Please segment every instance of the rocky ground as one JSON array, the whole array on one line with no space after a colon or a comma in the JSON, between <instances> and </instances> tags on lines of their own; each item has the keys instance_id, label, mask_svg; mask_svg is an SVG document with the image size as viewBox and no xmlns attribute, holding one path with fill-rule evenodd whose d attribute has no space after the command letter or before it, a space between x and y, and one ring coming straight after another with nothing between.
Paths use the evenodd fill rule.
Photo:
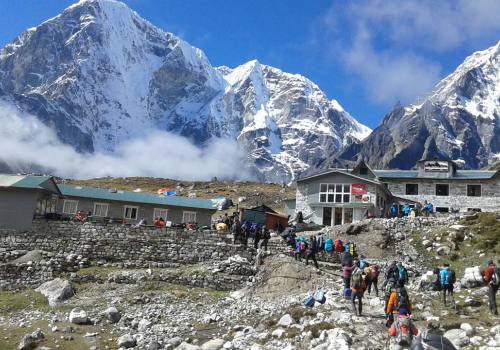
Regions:
<instances>
[{"instance_id":1,"label":"rocky ground","mask_svg":"<svg viewBox=\"0 0 500 350\"><path fill-rule=\"evenodd\" d=\"M92 266L66 276L39 290L52 297L47 298L35 290L27 289L16 292L0 292L0 342L3 349L116 349L120 348L157 349L388 349L390 344L383 312L383 300L373 294L365 296L363 316L354 316L350 303L341 296L342 286L338 264L322 262L319 270L294 260L288 254L262 253L262 266L236 257L218 265L210 265L204 270L186 265L182 274L192 273L194 279L201 274L238 273L249 275L243 287L232 291L222 291L169 283L160 277L172 272L162 268L146 269L125 269L115 266ZM444 219L431 225L423 224L418 221L400 223L389 220L376 220L338 230L324 229L324 234L354 240L369 260L385 267L391 260L403 260L410 271L409 293L415 308L413 319L420 330L430 328L435 334L444 334L460 349L500 349L500 319L489 314L484 286L479 283L473 265L484 265L487 255L498 259L498 240L493 243L497 230L498 221L495 215L458 219ZM447 261L457 272L456 294L457 308L443 307L438 293L427 291L429 276L426 271ZM319 288L326 293L326 302L307 309L301 302Z\"/></svg>"}]
</instances>

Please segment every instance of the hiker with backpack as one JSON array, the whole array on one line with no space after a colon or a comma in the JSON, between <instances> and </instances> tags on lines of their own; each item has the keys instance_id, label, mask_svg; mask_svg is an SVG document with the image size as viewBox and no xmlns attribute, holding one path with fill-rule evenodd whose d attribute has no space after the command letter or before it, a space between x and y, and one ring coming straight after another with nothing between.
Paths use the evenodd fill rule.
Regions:
<instances>
[{"instance_id":1,"label":"hiker with backpack","mask_svg":"<svg viewBox=\"0 0 500 350\"><path fill-rule=\"evenodd\" d=\"M364 293L366 289L366 283L365 279L366 277L362 269L359 268L359 261L355 264L355 268L351 277L351 301L354 313L358 316L362 316L362 300ZM358 301L358 308L356 308L356 298Z\"/></svg>"},{"instance_id":2,"label":"hiker with backpack","mask_svg":"<svg viewBox=\"0 0 500 350\"><path fill-rule=\"evenodd\" d=\"M299 237L296 241L295 248L295 260L303 261L302 260L302 255L305 250L306 246L305 242L304 242L303 238Z\"/></svg>"},{"instance_id":3,"label":"hiker with backpack","mask_svg":"<svg viewBox=\"0 0 500 350\"><path fill-rule=\"evenodd\" d=\"M500 285L500 268L494 265L493 259L489 259L487 268L485 269L483 279L488 285L488 294L489 304L490 310L493 315L498 315L497 307L496 302L496 293L498 292Z\"/></svg>"},{"instance_id":4,"label":"hiker with backpack","mask_svg":"<svg viewBox=\"0 0 500 350\"><path fill-rule=\"evenodd\" d=\"M456 281L456 276L454 270L450 269L449 264L445 263L443 268L440 272L440 277L442 288L443 303L446 307L447 303L447 297L449 296L454 307L455 303L453 295L454 284Z\"/></svg>"},{"instance_id":5,"label":"hiker with backpack","mask_svg":"<svg viewBox=\"0 0 500 350\"><path fill-rule=\"evenodd\" d=\"M325 240L324 244L324 248L325 252L331 255L332 253L333 255L334 247L333 239L329 238Z\"/></svg>"},{"instance_id":6,"label":"hiker with backpack","mask_svg":"<svg viewBox=\"0 0 500 350\"><path fill-rule=\"evenodd\" d=\"M308 248L306 258L306 264L307 266L310 258L313 261L316 268L317 269L319 269L319 267L318 263L316 259L316 254L318 251L318 242L316 238L316 236L312 236L311 244Z\"/></svg>"},{"instance_id":7,"label":"hiker with backpack","mask_svg":"<svg viewBox=\"0 0 500 350\"><path fill-rule=\"evenodd\" d=\"M379 272L379 267L377 264L373 264L369 266L368 267L366 267L370 269L370 273L368 281L368 287L367 285L368 294L371 294L372 285L376 295L378 298L379 293L378 286L378 279L380 271Z\"/></svg>"},{"instance_id":8,"label":"hiker with backpack","mask_svg":"<svg viewBox=\"0 0 500 350\"><path fill-rule=\"evenodd\" d=\"M349 252L348 251L344 251L341 256L340 261L341 259L341 266L353 266L353 259Z\"/></svg>"},{"instance_id":9,"label":"hiker with backpack","mask_svg":"<svg viewBox=\"0 0 500 350\"><path fill-rule=\"evenodd\" d=\"M341 267L342 273L342 277L344 284L344 290L350 288L350 284L351 278L353 271L353 266L347 265Z\"/></svg>"},{"instance_id":10,"label":"hiker with backpack","mask_svg":"<svg viewBox=\"0 0 500 350\"><path fill-rule=\"evenodd\" d=\"M262 229L262 240L261 247L264 247L264 250L267 251L268 247L268 242L270 238L271 238L269 229L266 228L268 227L263 226Z\"/></svg>"},{"instance_id":11,"label":"hiker with backpack","mask_svg":"<svg viewBox=\"0 0 500 350\"><path fill-rule=\"evenodd\" d=\"M340 239L336 239L334 242L334 249L337 254L339 258L339 261L341 261L343 251L343 243Z\"/></svg>"},{"instance_id":12,"label":"hiker with backpack","mask_svg":"<svg viewBox=\"0 0 500 350\"><path fill-rule=\"evenodd\" d=\"M407 269L403 266L402 262L400 262L397 265L398 277L398 281L403 287L408 281L408 274Z\"/></svg>"},{"instance_id":13,"label":"hiker with backpack","mask_svg":"<svg viewBox=\"0 0 500 350\"><path fill-rule=\"evenodd\" d=\"M386 314L388 318L388 325L392 324L394 320L394 315L411 315L412 311L412 305L410 301L408 293L404 286L401 283L397 282L395 288L392 289L386 308Z\"/></svg>"}]
</instances>

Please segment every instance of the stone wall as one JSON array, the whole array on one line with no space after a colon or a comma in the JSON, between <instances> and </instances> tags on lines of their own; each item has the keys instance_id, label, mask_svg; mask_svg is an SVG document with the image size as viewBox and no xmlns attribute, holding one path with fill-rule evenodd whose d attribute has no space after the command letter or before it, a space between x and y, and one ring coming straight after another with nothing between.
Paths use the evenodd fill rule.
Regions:
<instances>
[{"instance_id":1,"label":"stone wall","mask_svg":"<svg viewBox=\"0 0 500 350\"><path fill-rule=\"evenodd\" d=\"M192 264L209 260L222 260L235 255L253 259L253 249L245 246L232 244L230 236L210 232L204 233L186 231L166 230L160 230L153 227L135 227L113 224L106 224L78 223L66 221L56 221L34 220L32 232L17 233L12 231L6 231L0 232L0 261L12 260L12 251L22 251L39 250L56 253L61 252L81 255L91 260L107 263L121 262L127 265L141 267L147 267L151 262L160 263L173 263Z\"/></svg>"}]
</instances>

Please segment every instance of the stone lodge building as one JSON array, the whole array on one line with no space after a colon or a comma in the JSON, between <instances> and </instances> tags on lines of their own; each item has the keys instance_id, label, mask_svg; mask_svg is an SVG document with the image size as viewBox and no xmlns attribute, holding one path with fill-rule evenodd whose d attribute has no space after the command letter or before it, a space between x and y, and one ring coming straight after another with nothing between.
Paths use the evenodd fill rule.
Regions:
<instances>
[{"instance_id":1,"label":"stone lodge building","mask_svg":"<svg viewBox=\"0 0 500 350\"><path fill-rule=\"evenodd\" d=\"M450 160L420 160L415 170L373 170L362 161L352 169L333 169L298 179L295 208L296 213L302 211L304 217L318 224L329 225L339 225L363 219L370 213L376 217L387 216L390 206L394 203L400 206L407 203L411 206L427 201L433 204L435 212L442 213L474 211L500 211L500 171L461 170Z\"/></svg>"}]
</instances>

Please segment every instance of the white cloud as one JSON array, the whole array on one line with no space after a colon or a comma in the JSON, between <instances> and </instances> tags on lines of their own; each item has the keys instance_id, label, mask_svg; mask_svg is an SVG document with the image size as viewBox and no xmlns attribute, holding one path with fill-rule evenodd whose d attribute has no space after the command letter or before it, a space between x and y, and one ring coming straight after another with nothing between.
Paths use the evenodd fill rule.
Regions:
<instances>
[{"instance_id":1,"label":"white cloud","mask_svg":"<svg viewBox=\"0 0 500 350\"><path fill-rule=\"evenodd\" d=\"M379 103L409 102L417 97L430 92L443 74L441 66L435 57L448 52L459 49L476 50L485 48L494 41L499 39L500 31L500 22L497 17L500 12L500 1L494 0L410 0L406 1L392 0L368 0L351 2L335 2L323 19L323 29L327 29L324 38L329 41L336 58L346 65L347 69L360 77L370 98Z\"/></svg>"},{"instance_id":2,"label":"white cloud","mask_svg":"<svg viewBox=\"0 0 500 350\"><path fill-rule=\"evenodd\" d=\"M119 146L114 153L80 154L70 146L61 143L54 132L34 117L21 113L14 107L1 102L0 110L0 161L17 171L40 168L62 177L87 178L109 176L149 176L188 180L208 180L215 176L228 179L250 179L250 173L245 166L245 156L234 141L222 139L213 139L201 150L185 138L166 132L151 131L147 138L129 141Z\"/></svg>"}]
</instances>

